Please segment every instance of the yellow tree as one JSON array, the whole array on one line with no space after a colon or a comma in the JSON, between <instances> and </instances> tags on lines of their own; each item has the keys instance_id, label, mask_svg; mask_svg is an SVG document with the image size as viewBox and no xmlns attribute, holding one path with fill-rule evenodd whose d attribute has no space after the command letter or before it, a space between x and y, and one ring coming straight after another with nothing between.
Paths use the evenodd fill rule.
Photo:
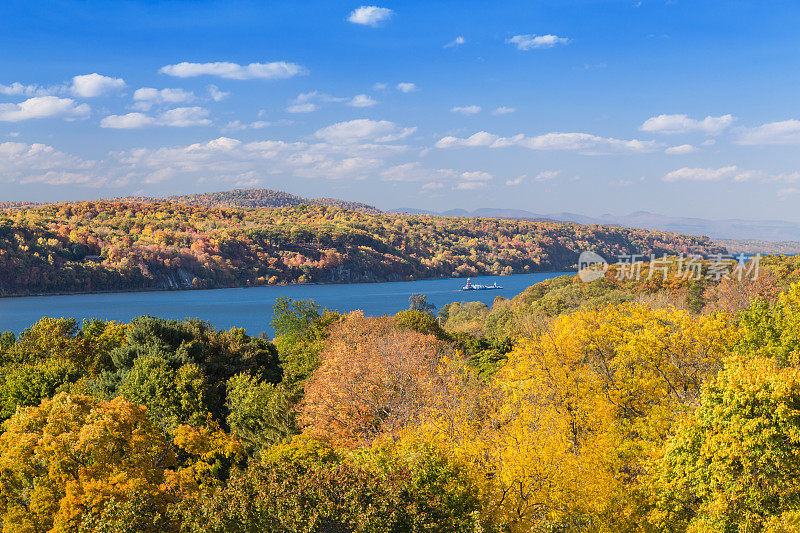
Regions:
<instances>
[{"instance_id":1,"label":"yellow tree","mask_svg":"<svg viewBox=\"0 0 800 533\"><path fill-rule=\"evenodd\" d=\"M134 497L147 499L149 509L162 515L170 498L165 483L165 470L174 465L174 455L161 433L147 418L145 408L133 405L121 398L103 402L87 397L61 393L37 406L23 409L6 422L0 440L0 508L4 533L18 532L75 531L94 514L100 514L108 503L127 501ZM143 522L136 527L146 528L147 517L139 517Z\"/></svg>"},{"instance_id":2,"label":"yellow tree","mask_svg":"<svg viewBox=\"0 0 800 533\"><path fill-rule=\"evenodd\" d=\"M723 316L692 317L688 313L625 305L578 312L555 319L542 334L522 342L510 353L508 362L484 393L461 407L458 421L449 414L435 411L417 438L432 439L451 449L487 475L484 490L487 513L514 532L540 527L610 531L635 530L640 517L638 493L648 457L657 453L676 418L696 402L704 377L716 371L733 335Z\"/></svg>"}]
</instances>

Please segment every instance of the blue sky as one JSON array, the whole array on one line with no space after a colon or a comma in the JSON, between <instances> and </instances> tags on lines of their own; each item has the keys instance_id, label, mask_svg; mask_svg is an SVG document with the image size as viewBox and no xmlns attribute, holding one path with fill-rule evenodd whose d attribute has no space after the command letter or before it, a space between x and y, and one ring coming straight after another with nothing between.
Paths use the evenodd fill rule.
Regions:
<instances>
[{"instance_id":1,"label":"blue sky","mask_svg":"<svg viewBox=\"0 0 800 533\"><path fill-rule=\"evenodd\" d=\"M75 200L140 194L156 196L247 187L273 188L309 196L332 196L367 202L382 207L454 208L509 207L544 213L570 211L593 215L644 210L679 216L800 219L800 55L800 3L788 2L658 0L460 2L201 2L5 1L0 12L0 200Z\"/></svg>"}]
</instances>

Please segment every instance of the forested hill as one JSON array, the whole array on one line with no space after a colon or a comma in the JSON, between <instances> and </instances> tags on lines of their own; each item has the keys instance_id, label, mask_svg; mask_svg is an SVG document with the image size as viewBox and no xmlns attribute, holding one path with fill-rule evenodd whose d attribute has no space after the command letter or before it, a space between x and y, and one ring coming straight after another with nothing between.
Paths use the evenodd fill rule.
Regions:
<instances>
[{"instance_id":1,"label":"forested hill","mask_svg":"<svg viewBox=\"0 0 800 533\"><path fill-rule=\"evenodd\" d=\"M376 207L367 204L331 198L305 198L284 192L267 189L237 189L230 191L172 196L164 198L152 198L130 197L123 200L141 203L145 202L166 201L183 204L210 207L236 207L247 208L270 207L274 208L294 206L304 204L332 206L350 210L368 213L380 213Z\"/></svg>"},{"instance_id":2,"label":"forested hill","mask_svg":"<svg viewBox=\"0 0 800 533\"><path fill-rule=\"evenodd\" d=\"M0 295L88 291L226 287L305 282L347 282L408 280L425 278L567 270L575 267L579 253L590 248L608 257L626 254L698 253L705 255L725 251L705 238L627 228L481 218L456 218L363 213L332 206L303 204L289 207L249 209L207 207L164 202L146 203L104 201L56 204L0 211Z\"/></svg>"},{"instance_id":3,"label":"forested hill","mask_svg":"<svg viewBox=\"0 0 800 533\"><path fill-rule=\"evenodd\" d=\"M273 208L294 206L304 204L332 206L359 212L378 214L380 210L373 206L363 203L331 198L306 198L279 191L267 189L235 189L237 190L186 195L178 195L161 198L149 197L130 197L114 198L107 201L120 201L136 203L149 203L168 202L209 207L231 207L250 208L269 207ZM46 204L34 202L0 202L0 209L14 209L36 207Z\"/></svg>"}]
</instances>

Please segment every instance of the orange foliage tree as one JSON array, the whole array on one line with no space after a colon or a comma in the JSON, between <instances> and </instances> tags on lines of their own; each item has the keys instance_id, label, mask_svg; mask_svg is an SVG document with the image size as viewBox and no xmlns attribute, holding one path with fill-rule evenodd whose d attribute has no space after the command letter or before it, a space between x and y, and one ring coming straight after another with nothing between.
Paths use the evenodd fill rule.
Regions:
<instances>
[{"instance_id":1,"label":"orange foliage tree","mask_svg":"<svg viewBox=\"0 0 800 533\"><path fill-rule=\"evenodd\" d=\"M301 409L301 421L313 436L345 445L367 445L380 435L396 435L401 429L420 420L446 383L439 371L440 361L446 354L447 346L434 336L398 327L393 318L365 318L362 314L352 313L343 322L333 327L322 354L322 364L306 382L305 397Z\"/></svg>"}]
</instances>

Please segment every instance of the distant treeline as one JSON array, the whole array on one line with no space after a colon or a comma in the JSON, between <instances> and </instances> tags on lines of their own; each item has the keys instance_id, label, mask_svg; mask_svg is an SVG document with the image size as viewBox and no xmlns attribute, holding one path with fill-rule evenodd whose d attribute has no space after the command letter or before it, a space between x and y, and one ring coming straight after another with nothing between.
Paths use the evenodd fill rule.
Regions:
<instances>
[{"instance_id":1,"label":"distant treeline","mask_svg":"<svg viewBox=\"0 0 800 533\"><path fill-rule=\"evenodd\" d=\"M575 267L580 251L593 250L610 259L622 254L714 254L725 250L704 238L647 230L518 220L453 218L363 213L330 206L302 204L285 208L229 209L161 202L147 203L101 201L44 205L0 212L0 295L117 290L226 287L304 282L385 281L567 270Z\"/></svg>"}]
</instances>

